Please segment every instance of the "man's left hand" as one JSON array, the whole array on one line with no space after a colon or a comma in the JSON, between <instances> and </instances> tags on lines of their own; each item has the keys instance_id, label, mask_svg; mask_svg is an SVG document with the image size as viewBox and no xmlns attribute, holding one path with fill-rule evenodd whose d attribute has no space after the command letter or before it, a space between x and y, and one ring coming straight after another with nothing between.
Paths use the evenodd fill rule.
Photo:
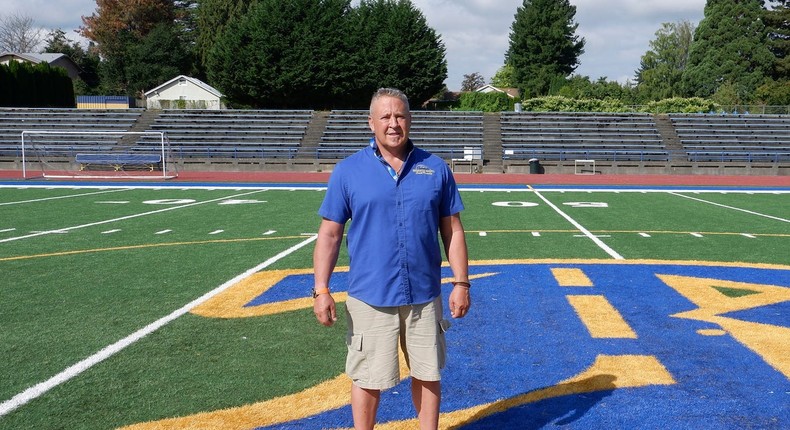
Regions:
<instances>
[{"instance_id":1,"label":"man's left hand","mask_svg":"<svg viewBox=\"0 0 790 430\"><path fill-rule=\"evenodd\" d=\"M462 318L467 314L471 305L470 289L463 286L455 286L452 291L449 297L449 304L451 316L454 318Z\"/></svg>"}]
</instances>

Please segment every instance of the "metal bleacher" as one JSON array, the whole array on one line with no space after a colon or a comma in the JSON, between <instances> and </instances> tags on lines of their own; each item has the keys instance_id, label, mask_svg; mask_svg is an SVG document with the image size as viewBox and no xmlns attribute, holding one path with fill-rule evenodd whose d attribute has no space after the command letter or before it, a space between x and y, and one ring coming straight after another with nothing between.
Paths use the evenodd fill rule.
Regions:
<instances>
[{"instance_id":1,"label":"metal bleacher","mask_svg":"<svg viewBox=\"0 0 790 430\"><path fill-rule=\"evenodd\" d=\"M163 110L147 131L166 132L172 154L176 159L199 158L227 158L231 159L250 158L293 158L302 144L304 136L313 114L313 110ZM139 143L143 145L157 144L151 139L140 139Z\"/></svg>"},{"instance_id":2,"label":"metal bleacher","mask_svg":"<svg viewBox=\"0 0 790 430\"><path fill-rule=\"evenodd\" d=\"M617 161L668 161L669 154L660 136L653 116L645 113L554 113L532 112L503 112L500 117L502 138L503 160L526 160L534 158L559 161L579 159Z\"/></svg>"},{"instance_id":3,"label":"metal bleacher","mask_svg":"<svg viewBox=\"0 0 790 430\"><path fill-rule=\"evenodd\" d=\"M684 114L655 115L646 113L501 112L495 113L414 110L410 138L419 146L446 160L454 170L498 173L531 171L531 159L539 159L550 172L574 172L577 161L595 160L599 171L618 173L733 172L783 174L790 172L790 115ZM115 156L125 151L132 155L147 153L161 144L161 137L139 134L143 131L164 132L170 147L169 159L186 169L218 168L232 165L236 169L275 169L310 171L331 170L334 163L365 146L371 136L367 110L335 110L328 112L305 110L184 110L0 108L0 164L16 170L22 165L21 134L23 130L35 131L36 154L52 158L55 162L79 164L76 154L96 165L96 154L113 155L101 159L121 166ZM120 132L134 132L121 137Z\"/></svg>"},{"instance_id":4,"label":"metal bleacher","mask_svg":"<svg viewBox=\"0 0 790 430\"><path fill-rule=\"evenodd\" d=\"M446 160L481 157L483 145L483 114L479 112L419 111L412 111L412 121L410 137L416 145ZM368 110L334 110L329 115L326 127L316 150L316 159L340 159L364 147L372 136L368 123Z\"/></svg>"},{"instance_id":5,"label":"metal bleacher","mask_svg":"<svg viewBox=\"0 0 790 430\"><path fill-rule=\"evenodd\" d=\"M40 156L59 156L72 157L78 152L89 152L104 151L117 143L120 137L110 133L128 131L143 111L142 109L97 110L85 109L30 108L0 108L0 157L21 157L22 150L21 139L22 131L53 132L48 135L38 135L33 138Z\"/></svg>"},{"instance_id":6,"label":"metal bleacher","mask_svg":"<svg viewBox=\"0 0 790 430\"><path fill-rule=\"evenodd\" d=\"M696 162L761 162L774 163L790 161L790 117L777 115L729 114L670 114L670 119L676 130L689 161Z\"/></svg>"}]
</instances>

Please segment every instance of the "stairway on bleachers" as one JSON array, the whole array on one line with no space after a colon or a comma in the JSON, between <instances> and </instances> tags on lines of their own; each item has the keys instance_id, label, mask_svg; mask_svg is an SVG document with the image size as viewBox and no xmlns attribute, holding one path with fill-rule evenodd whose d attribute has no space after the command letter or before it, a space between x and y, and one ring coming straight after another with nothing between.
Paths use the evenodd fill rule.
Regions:
<instances>
[{"instance_id":1,"label":"stairway on bleachers","mask_svg":"<svg viewBox=\"0 0 790 430\"><path fill-rule=\"evenodd\" d=\"M483 168L483 173L504 173L504 165L502 156L503 152L502 148L500 115L497 113L486 113L483 120L484 130L483 157L485 161Z\"/></svg>"},{"instance_id":2,"label":"stairway on bleachers","mask_svg":"<svg viewBox=\"0 0 790 430\"><path fill-rule=\"evenodd\" d=\"M315 159L320 140L328 123L329 112L325 111L315 111L304 136L302 144L298 152L296 157L302 159Z\"/></svg>"},{"instance_id":3,"label":"stairway on bleachers","mask_svg":"<svg viewBox=\"0 0 790 430\"><path fill-rule=\"evenodd\" d=\"M131 126L127 131L137 133L148 131L155 122L161 111L148 109L142 112L142 113ZM119 143L124 146L127 147L132 145L139 141L139 136L135 135L125 135L120 139Z\"/></svg>"},{"instance_id":4,"label":"stairway on bleachers","mask_svg":"<svg viewBox=\"0 0 790 430\"><path fill-rule=\"evenodd\" d=\"M664 114L655 115L656 128L664 144L670 155L670 159L674 160L685 159L685 153L681 144L679 135L677 133L668 115Z\"/></svg>"},{"instance_id":5,"label":"stairway on bleachers","mask_svg":"<svg viewBox=\"0 0 790 430\"><path fill-rule=\"evenodd\" d=\"M662 141L652 115L640 113L588 113L502 112L501 117L503 160L527 160L532 159L562 161L580 159L615 161L668 161L668 152Z\"/></svg>"},{"instance_id":6,"label":"stairway on bleachers","mask_svg":"<svg viewBox=\"0 0 790 430\"><path fill-rule=\"evenodd\" d=\"M670 118L680 138L681 143L688 156L688 160L694 162L732 162L743 163L762 162L767 163L790 162L790 117L781 115L759 115L743 114L739 115L721 114L670 114Z\"/></svg>"}]
</instances>

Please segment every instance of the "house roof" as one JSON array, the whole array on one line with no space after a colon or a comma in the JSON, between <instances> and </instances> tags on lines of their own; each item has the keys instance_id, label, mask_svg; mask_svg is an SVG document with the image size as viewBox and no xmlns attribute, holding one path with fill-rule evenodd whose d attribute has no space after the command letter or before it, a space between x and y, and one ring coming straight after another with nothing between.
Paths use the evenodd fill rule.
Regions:
<instances>
[{"instance_id":1,"label":"house roof","mask_svg":"<svg viewBox=\"0 0 790 430\"><path fill-rule=\"evenodd\" d=\"M198 79L184 75L178 75L170 80L150 90L145 92L145 96L147 97L152 94L154 94L163 89L169 86L173 83L184 79L189 82L207 91L213 95L217 97L222 97L223 95L220 91L204 82Z\"/></svg>"},{"instance_id":2,"label":"house roof","mask_svg":"<svg viewBox=\"0 0 790 430\"><path fill-rule=\"evenodd\" d=\"M493 92L499 92L506 93L510 98L515 98L519 96L519 90L516 88L502 88L496 87L490 84L487 84L475 90L475 92L480 92L484 93Z\"/></svg>"},{"instance_id":3,"label":"house roof","mask_svg":"<svg viewBox=\"0 0 790 430\"><path fill-rule=\"evenodd\" d=\"M27 62L33 64L46 63L52 66L64 68L72 79L77 78L82 72L80 66L76 63L67 55L60 53L29 53L7 52L0 53L0 62L6 62L11 60Z\"/></svg>"},{"instance_id":4,"label":"house roof","mask_svg":"<svg viewBox=\"0 0 790 430\"><path fill-rule=\"evenodd\" d=\"M68 57L64 54L60 53L27 53L7 52L3 52L0 56L0 58L8 56L15 57L36 64L43 62L49 63L53 63L58 60L62 57Z\"/></svg>"}]
</instances>

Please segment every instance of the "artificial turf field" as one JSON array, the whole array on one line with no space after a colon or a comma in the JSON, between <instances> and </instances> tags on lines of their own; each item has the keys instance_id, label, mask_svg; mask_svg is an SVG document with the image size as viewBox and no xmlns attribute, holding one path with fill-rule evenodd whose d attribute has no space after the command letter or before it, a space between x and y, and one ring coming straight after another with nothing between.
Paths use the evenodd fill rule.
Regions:
<instances>
[{"instance_id":1,"label":"artificial turf field","mask_svg":"<svg viewBox=\"0 0 790 430\"><path fill-rule=\"evenodd\" d=\"M790 421L790 188L686 187L464 186L462 190L473 285L473 309L447 332L449 359L443 377L442 427L470 429L539 428L785 429ZM344 376L345 318L329 329L316 324L311 307L311 257L324 185L220 185L154 184L40 185L26 182L0 187L0 429L217 428L350 428L349 383ZM407 380L382 396L378 428L415 428ZM331 286L342 310L348 260L344 248Z\"/></svg>"}]
</instances>

